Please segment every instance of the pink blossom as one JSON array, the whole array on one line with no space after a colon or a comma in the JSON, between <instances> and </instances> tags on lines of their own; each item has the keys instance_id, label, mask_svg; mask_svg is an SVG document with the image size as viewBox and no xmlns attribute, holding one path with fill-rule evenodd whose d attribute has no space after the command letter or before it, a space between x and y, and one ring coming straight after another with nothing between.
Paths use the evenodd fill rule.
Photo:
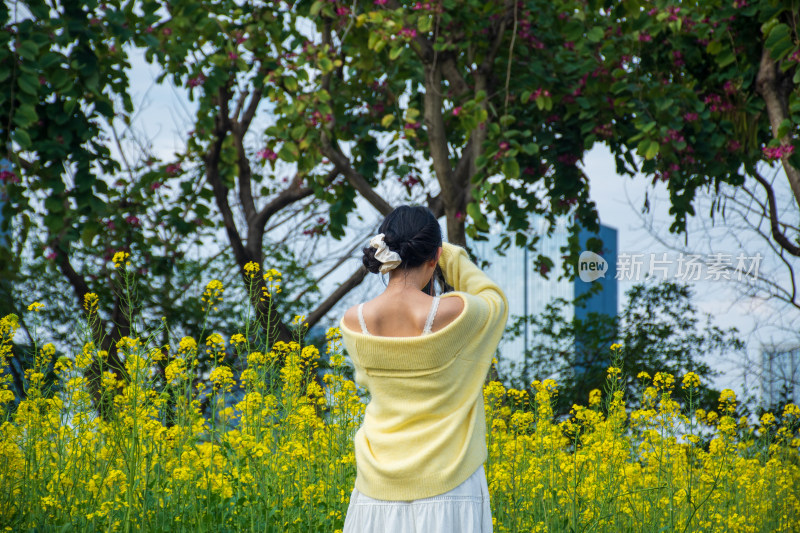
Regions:
<instances>
[{"instance_id":1,"label":"pink blossom","mask_svg":"<svg viewBox=\"0 0 800 533\"><path fill-rule=\"evenodd\" d=\"M176 163L167 165L165 170L166 174L170 176L174 176L175 175L181 171L181 166L180 162Z\"/></svg>"},{"instance_id":2,"label":"pink blossom","mask_svg":"<svg viewBox=\"0 0 800 533\"><path fill-rule=\"evenodd\" d=\"M641 35L640 33L638 40L641 42L648 42L652 41L652 36L647 33L642 33Z\"/></svg>"},{"instance_id":3,"label":"pink blossom","mask_svg":"<svg viewBox=\"0 0 800 533\"><path fill-rule=\"evenodd\" d=\"M416 29L412 28L404 28L400 30L399 35L410 39L416 37L417 34Z\"/></svg>"},{"instance_id":4,"label":"pink blossom","mask_svg":"<svg viewBox=\"0 0 800 533\"><path fill-rule=\"evenodd\" d=\"M732 93L736 92L736 88L734 86L732 80L727 80L729 81L726 81L723 87L724 92L728 94L732 94Z\"/></svg>"},{"instance_id":5,"label":"pink blossom","mask_svg":"<svg viewBox=\"0 0 800 533\"><path fill-rule=\"evenodd\" d=\"M742 8L747 7L748 3L747 0L734 0L733 5L734 8Z\"/></svg>"},{"instance_id":6,"label":"pink blossom","mask_svg":"<svg viewBox=\"0 0 800 533\"><path fill-rule=\"evenodd\" d=\"M374 5L384 5L388 3L388 0L374 0Z\"/></svg>"},{"instance_id":7,"label":"pink blossom","mask_svg":"<svg viewBox=\"0 0 800 533\"><path fill-rule=\"evenodd\" d=\"M347 7L343 6L338 6L336 9L336 14L340 16L345 16L349 14L351 10Z\"/></svg>"},{"instance_id":8,"label":"pink blossom","mask_svg":"<svg viewBox=\"0 0 800 533\"><path fill-rule=\"evenodd\" d=\"M231 60L235 60L239 57L238 56L235 52L229 52L228 54L228 58Z\"/></svg>"},{"instance_id":9,"label":"pink blossom","mask_svg":"<svg viewBox=\"0 0 800 533\"><path fill-rule=\"evenodd\" d=\"M674 142L678 143L685 142L683 135L678 131L673 129L669 129L666 136L666 141L670 142Z\"/></svg>"},{"instance_id":10,"label":"pink blossom","mask_svg":"<svg viewBox=\"0 0 800 533\"><path fill-rule=\"evenodd\" d=\"M458 220L460 220L464 218L464 216L463 212L459 211L455 214L455 218Z\"/></svg>"},{"instance_id":11,"label":"pink blossom","mask_svg":"<svg viewBox=\"0 0 800 533\"><path fill-rule=\"evenodd\" d=\"M133 215L131 215L127 217L126 216L125 220L127 223L133 226L139 226L140 222L139 218Z\"/></svg>"},{"instance_id":12,"label":"pink blossom","mask_svg":"<svg viewBox=\"0 0 800 533\"><path fill-rule=\"evenodd\" d=\"M763 148L763 152L768 160L776 160L781 158L788 157L793 154L794 150L794 146L790 145L783 145L776 147L767 147Z\"/></svg>"},{"instance_id":13,"label":"pink blossom","mask_svg":"<svg viewBox=\"0 0 800 533\"><path fill-rule=\"evenodd\" d=\"M153 191L157 190L158 189L162 186L162 183L158 182L155 182L150 185L150 190Z\"/></svg>"},{"instance_id":14,"label":"pink blossom","mask_svg":"<svg viewBox=\"0 0 800 533\"><path fill-rule=\"evenodd\" d=\"M535 100L541 96L545 97L549 97L551 96L548 90L540 88L539 88L531 94L528 100L531 101L531 100Z\"/></svg>"},{"instance_id":15,"label":"pink blossom","mask_svg":"<svg viewBox=\"0 0 800 533\"><path fill-rule=\"evenodd\" d=\"M165 36L169 36L173 33L172 32L171 28L165 28L167 27L163 28L163 33Z\"/></svg>"},{"instance_id":16,"label":"pink blossom","mask_svg":"<svg viewBox=\"0 0 800 533\"><path fill-rule=\"evenodd\" d=\"M206 79L205 75L201 73L196 76L189 78L187 82L187 87L192 88L202 85Z\"/></svg>"},{"instance_id":17,"label":"pink blossom","mask_svg":"<svg viewBox=\"0 0 800 533\"><path fill-rule=\"evenodd\" d=\"M261 150L256 154L262 159L267 159L271 161L275 161L277 158L277 154L269 148L265 148Z\"/></svg>"},{"instance_id":18,"label":"pink blossom","mask_svg":"<svg viewBox=\"0 0 800 533\"><path fill-rule=\"evenodd\" d=\"M10 171L5 170L0 172L0 181L7 183L19 183L20 181L19 177L15 173Z\"/></svg>"},{"instance_id":19,"label":"pink blossom","mask_svg":"<svg viewBox=\"0 0 800 533\"><path fill-rule=\"evenodd\" d=\"M56 253L52 250L50 250L44 254L44 257L47 259L52 261L53 260L56 258Z\"/></svg>"},{"instance_id":20,"label":"pink blossom","mask_svg":"<svg viewBox=\"0 0 800 533\"><path fill-rule=\"evenodd\" d=\"M613 136L612 125L610 124L606 124L602 125L598 125L591 131L600 137L605 138L610 138Z\"/></svg>"},{"instance_id":21,"label":"pink blossom","mask_svg":"<svg viewBox=\"0 0 800 533\"><path fill-rule=\"evenodd\" d=\"M563 164L568 165L574 165L579 159L578 155L572 154L561 154L557 156L557 160Z\"/></svg>"},{"instance_id":22,"label":"pink blossom","mask_svg":"<svg viewBox=\"0 0 800 533\"><path fill-rule=\"evenodd\" d=\"M457 106L453 109L452 114L457 117L462 110L462 106Z\"/></svg>"},{"instance_id":23,"label":"pink blossom","mask_svg":"<svg viewBox=\"0 0 800 533\"><path fill-rule=\"evenodd\" d=\"M684 120L688 122L692 122L697 120L699 119L699 115L697 113L693 112L688 112L684 114Z\"/></svg>"},{"instance_id":24,"label":"pink blossom","mask_svg":"<svg viewBox=\"0 0 800 533\"><path fill-rule=\"evenodd\" d=\"M741 149L741 143L737 140L730 140L728 144L728 150L731 152L735 152Z\"/></svg>"}]
</instances>

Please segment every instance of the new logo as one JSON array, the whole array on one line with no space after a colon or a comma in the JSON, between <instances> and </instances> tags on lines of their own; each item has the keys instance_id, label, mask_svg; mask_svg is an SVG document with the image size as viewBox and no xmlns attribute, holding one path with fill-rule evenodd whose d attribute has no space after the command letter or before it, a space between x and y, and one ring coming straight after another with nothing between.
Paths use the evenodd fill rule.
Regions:
<instances>
[{"instance_id":1,"label":"new logo","mask_svg":"<svg viewBox=\"0 0 800 533\"><path fill-rule=\"evenodd\" d=\"M579 257L579 276L582 281L587 282L592 282L602 277L604 278L608 270L608 263L602 256L590 251L583 251Z\"/></svg>"}]
</instances>

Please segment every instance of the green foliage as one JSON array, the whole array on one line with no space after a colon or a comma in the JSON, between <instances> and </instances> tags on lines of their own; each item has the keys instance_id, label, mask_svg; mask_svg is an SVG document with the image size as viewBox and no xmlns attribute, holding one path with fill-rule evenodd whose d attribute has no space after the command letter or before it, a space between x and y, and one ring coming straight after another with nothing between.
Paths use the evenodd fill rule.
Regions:
<instances>
[{"instance_id":1,"label":"green foliage","mask_svg":"<svg viewBox=\"0 0 800 533\"><path fill-rule=\"evenodd\" d=\"M651 378L658 372L670 373L678 379L688 372L697 374L703 383L695 393L696 406L714 410L719 393L708 385L710 379L720 374L708 365L707 356L743 349L736 328L725 330L713 325L710 315L701 315L691 302L692 292L688 286L666 281L659 283L644 283L633 286L626 294L628 302L618 318L599 313L589 313L586 319L566 319L566 301L557 300L548 305L546 311L528 319L533 328L531 337L533 342L526 351L521 364L511 365L504 378L514 386L525 389L530 386L530 381L556 375L563 386L556 401L556 413L568 413L572 405L587 401L591 389L601 389L613 356L609 347L615 343L621 344L623 356L620 368L626 380L622 385L628 398L637 398L639 386L636 376L641 372L647 372ZM518 333L527 318L517 317L509 328L511 334ZM683 405L687 403L682 391L676 391L673 398Z\"/></svg>"}]
</instances>

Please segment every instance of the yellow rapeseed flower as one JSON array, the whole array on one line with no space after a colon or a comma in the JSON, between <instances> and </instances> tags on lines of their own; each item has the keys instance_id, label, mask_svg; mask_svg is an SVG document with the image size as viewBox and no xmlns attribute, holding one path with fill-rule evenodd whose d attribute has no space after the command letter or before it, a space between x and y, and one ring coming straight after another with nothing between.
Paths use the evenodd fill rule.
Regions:
<instances>
[{"instance_id":1,"label":"yellow rapeseed flower","mask_svg":"<svg viewBox=\"0 0 800 533\"><path fill-rule=\"evenodd\" d=\"M653 383L658 390L668 390L672 388L674 384L674 376L668 373L658 372L653 379Z\"/></svg>"},{"instance_id":2,"label":"yellow rapeseed flower","mask_svg":"<svg viewBox=\"0 0 800 533\"><path fill-rule=\"evenodd\" d=\"M699 378L696 373L692 372L688 372L684 377L682 381L682 386L684 389L689 388L695 388L699 387L700 383Z\"/></svg>"},{"instance_id":3,"label":"yellow rapeseed flower","mask_svg":"<svg viewBox=\"0 0 800 533\"><path fill-rule=\"evenodd\" d=\"M245 272L250 278L254 278L256 274L260 271L260 265L256 262L252 261L247 263L244 267Z\"/></svg>"},{"instance_id":4,"label":"yellow rapeseed flower","mask_svg":"<svg viewBox=\"0 0 800 533\"><path fill-rule=\"evenodd\" d=\"M600 403L601 401L601 391L598 389L592 389L594 390L590 391L589 398L589 404L590 406L594 406Z\"/></svg>"},{"instance_id":5,"label":"yellow rapeseed flower","mask_svg":"<svg viewBox=\"0 0 800 533\"><path fill-rule=\"evenodd\" d=\"M203 303L200 308L205 312L212 308L216 311L216 307L217 303L223 301L223 297L224 287L221 281L213 278L207 285L201 299Z\"/></svg>"},{"instance_id":6,"label":"yellow rapeseed flower","mask_svg":"<svg viewBox=\"0 0 800 533\"><path fill-rule=\"evenodd\" d=\"M785 405L782 416L785 418L789 416L800 417L800 407L793 403L789 403Z\"/></svg>"},{"instance_id":7,"label":"yellow rapeseed flower","mask_svg":"<svg viewBox=\"0 0 800 533\"><path fill-rule=\"evenodd\" d=\"M187 336L180 339L178 349L180 353L189 353L197 350L197 342L191 337Z\"/></svg>"},{"instance_id":8,"label":"yellow rapeseed flower","mask_svg":"<svg viewBox=\"0 0 800 533\"><path fill-rule=\"evenodd\" d=\"M27 309L29 311L37 312L41 309L44 308L44 304L43 304L39 302L34 302L28 306Z\"/></svg>"},{"instance_id":9,"label":"yellow rapeseed flower","mask_svg":"<svg viewBox=\"0 0 800 533\"><path fill-rule=\"evenodd\" d=\"M83 305L88 314L91 315L97 312L98 307L99 303L99 296L95 293L86 293L84 296L84 300Z\"/></svg>"},{"instance_id":10,"label":"yellow rapeseed flower","mask_svg":"<svg viewBox=\"0 0 800 533\"><path fill-rule=\"evenodd\" d=\"M114 255L112 259L115 268L119 268L125 265L130 266L130 264L127 260L130 256L130 254L126 252L122 251L117 251Z\"/></svg>"},{"instance_id":11,"label":"yellow rapeseed flower","mask_svg":"<svg viewBox=\"0 0 800 533\"><path fill-rule=\"evenodd\" d=\"M610 350L615 351L619 350L622 347L620 343L615 343L610 346Z\"/></svg>"}]
</instances>

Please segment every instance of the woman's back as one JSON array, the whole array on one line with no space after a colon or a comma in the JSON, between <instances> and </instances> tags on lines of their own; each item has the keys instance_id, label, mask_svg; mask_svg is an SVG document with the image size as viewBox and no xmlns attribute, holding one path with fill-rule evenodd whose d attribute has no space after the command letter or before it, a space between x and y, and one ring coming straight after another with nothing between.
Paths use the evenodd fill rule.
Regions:
<instances>
[{"instance_id":1,"label":"woman's back","mask_svg":"<svg viewBox=\"0 0 800 533\"><path fill-rule=\"evenodd\" d=\"M434 332L445 327L458 317L464 306L463 300L459 298L448 298L438 299L438 304L434 310L435 298L422 292L405 294L401 300L387 290L377 297L361 305L361 312L368 334L383 337L414 337L422 335L427 321L433 313L430 331ZM350 307L344 316L344 323L351 330L362 331L358 306Z\"/></svg>"},{"instance_id":2,"label":"woman's back","mask_svg":"<svg viewBox=\"0 0 800 533\"><path fill-rule=\"evenodd\" d=\"M343 341L354 367L356 382L371 393L363 423L354 440L357 469L356 486L361 494L380 500L415 500L445 493L462 483L482 465L486 457L485 426L482 386L507 320L507 301L498 286L474 265L463 248L443 243L439 263L446 280L455 290L441 296L430 336L422 333L434 299L420 290L433 272L429 267L414 285L393 289L391 282L384 294L362 305L365 329L361 326L356 305L340 321ZM395 285L405 285L399 277Z\"/></svg>"}]
</instances>

